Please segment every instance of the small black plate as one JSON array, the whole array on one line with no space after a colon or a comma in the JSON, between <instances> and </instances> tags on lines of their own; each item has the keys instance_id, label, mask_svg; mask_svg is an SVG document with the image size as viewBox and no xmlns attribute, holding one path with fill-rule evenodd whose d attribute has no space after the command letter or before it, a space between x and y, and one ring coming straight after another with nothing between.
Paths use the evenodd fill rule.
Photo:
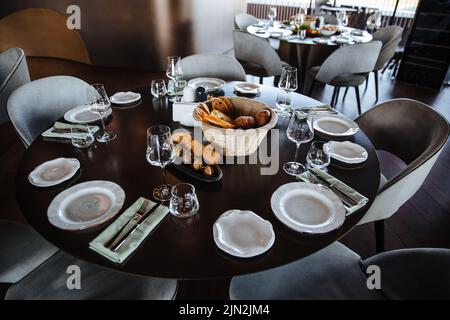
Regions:
<instances>
[{"instance_id":1,"label":"small black plate","mask_svg":"<svg viewBox=\"0 0 450 320\"><path fill-rule=\"evenodd\" d=\"M181 165L175 164L170 165L175 168L181 172L197 180L199 180L205 182L216 182L222 179L223 173L221 169L218 165L214 165L210 167L212 167L214 172L212 176L205 176L205 175L194 170L191 166L192 165L179 164Z\"/></svg>"}]
</instances>

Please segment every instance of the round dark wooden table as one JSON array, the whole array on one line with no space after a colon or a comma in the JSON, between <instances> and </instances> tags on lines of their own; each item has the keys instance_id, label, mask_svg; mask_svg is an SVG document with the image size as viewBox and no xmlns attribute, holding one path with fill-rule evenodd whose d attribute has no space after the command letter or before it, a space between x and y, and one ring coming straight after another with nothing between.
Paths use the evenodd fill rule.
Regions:
<instances>
[{"instance_id":1,"label":"round dark wooden table","mask_svg":"<svg viewBox=\"0 0 450 320\"><path fill-rule=\"evenodd\" d=\"M200 210L196 216L188 220L181 220L168 215L155 230L123 265L115 264L89 249L89 244L112 220L97 228L78 232L71 232L58 229L51 225L47 218L47 208L55 196L72 185L91 180L109 180L117 183L125 190L126 198L123 211L141 196L152 199L152 189L163 182L161 169L148 164L145 158L146 142L146 129L151 125L166 124L174 129L180 126L172 121L172 108L167 99L153 100L148 87L140 90L142 102L134 108L114 108L112 119L106 128L118 134L118 139L107 144L98 143L86 150L78 150L69 143L48 142L39 136L25 153L18 172L16 183L17 199L22 212L33 227L54 245L75 256L93 263L132 274L181 279L203 279L226 278L277 267L310 255L342 237L352 229L363 216L376 196L380 177L379 161L372 145L363 132L356 134L351 140L365 147L369 156L364 167L354 170L344 170L330 166L328 172L351 186L371 200L366 207L350 215L339 229L323 235L310 235L294 232L277 220L271 209L270 200L274 191L283 184L296 181L295 178L284 173L281 164L294 159L295 144L287 139L285 131L289 119L280 118L275 129L280 129L279 134L280 145L278 173L274 175L260 175L260 168L268 165L256 164L222 164L223 176L221 181L213 183L195 181L169 168L166 177L169 183L189 182L195 185L200 203ZM275 231L276 239L272 248L263 255L249 259L240 259L228 255L216 247L213 238L213 224L220 215L230 209L250 209L272 223ZM81 171L72 180L51 189L36 188L29 183L27 176L37 166L43 162L58 157L75 157L81 162ZM255 98L273 106L279 89L263 86L261 96ZM293 94L293 106L303 107L320 105L321 103L305 96ZM301 146L300 161L304 163L309 144ZM233 95L233 84L229 83L225 88L226 95Z\"/></svg>"}]
</instances>

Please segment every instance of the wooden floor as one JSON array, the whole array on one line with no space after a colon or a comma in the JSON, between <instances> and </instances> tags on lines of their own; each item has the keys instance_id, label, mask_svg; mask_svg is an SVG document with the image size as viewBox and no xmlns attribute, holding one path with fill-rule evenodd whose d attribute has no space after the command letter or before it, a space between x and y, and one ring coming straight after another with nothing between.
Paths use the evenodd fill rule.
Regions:
<instances>
[{"instance_id":1,"label":"wooden floor","mask_svg":"<svg viewBox=\"0 0 450 320\"><path fill-rule=\"evenodd\" d=\"M399 210L397 214L388 220L386 227L386 249L421 247L437 247L450 248L450 148L448 144L423 186L417 194ZM76 76L90 82L103 82L109 92L113 92L132 89L137 87L148 86L152 79L162 77L162 74L134 71L128 71L105 68L93 68L73 63L62 63L44 59L31 59L29 65L33 80L44 76L65 74ZM14 179L18 164L24 152L24 148L14 132L10 124L0 125L0 183L1 187L0 200L0 218L5 218L25 222L18 209L15 200ZM432 90L397 82L391 81L387 73L380 80L380 97L379 102L394 98L405 97L415 99L432 105L448 119L450 119L450 88L444 88L438 93ZM373 224L368 224L356 228L343 239L344 243L364 257L372 256L375 252ZM351 90L343 103L342 94L337 109L352 118L356 117L356 105L353 90ZM370 109L376 102L374 97L373 78L371 78L369 88L366 92L361 87L363 111ZM331 88L319 88L313 92L313 97L326 103L330 102L332 92ZM387 176L394 174L401 164L390 161L387 157L382 157L382 167ZM265 83L270 84L273 80L265 78Z\"/></svg>"}]
</instances>

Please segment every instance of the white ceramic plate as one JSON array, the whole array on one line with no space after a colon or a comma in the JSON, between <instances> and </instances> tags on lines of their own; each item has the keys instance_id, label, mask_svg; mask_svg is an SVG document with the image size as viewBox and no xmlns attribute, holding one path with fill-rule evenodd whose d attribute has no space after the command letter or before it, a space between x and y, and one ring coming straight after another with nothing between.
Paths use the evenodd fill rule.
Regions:
<instances>
[{"instance_id":1,"label":"white ceramic plate","mask_svg":"<svg viewBox=\"0 0 450 320\"><path fill-rule=\"evenodd\" d=\"M314 129L318 132L327 136L334 137L348 137L352 136L358 132L359 128L357 124L352 120L342 115L338 114L319 114L314 116Z\"/></svg>"},{"instance_id":2,"label":"white ceramic plate","mask_svg":"<svg viewBox=\"0 0 450 320\"><path fill-rule=\"evenodd\" d=\"M91 112L88 105L83 105L70 110L65 113L64 118L67 121L71 123L81 124L84 123L93 123L97 121L100 121L99 115L96 113ZM112 112L111 108L103 114L103 118L105 119L112 114Z\"/></svg>"},{"instance_id":3,"label":"white ceramic plate","mask_svg":"<svg viewBox=\"0 0 450 320\"><path fill-rule=\"evenodd\" d=\"M275 240L275 236L273 228L270 222L262 218L251 211L229 210L221 215L214 224L213 229L213 234L216 245L222 250L229 254L237 257L246 258L257 256L265 252L271 248Z\"/></svg>"},{"instance_id":4,"label":"white ceramic plate","mask_svg":"<svg viewBox=\"0 0 450 320\"><path fill-rule=\"evenodd\" d=\"M352 42L353 41L349 38L341 36L332 36L331 39L332 40L337 43L340 44L348 44Z\"/></svg>"},{"instance_id":5,"label":"white ceramic plate","mask_svg":"<svg viewBox=\"0 0 450 320\"><path fill-rule=\"evenodd\" d=\"M73 177L80 168L80 163L77 159L73 158L58 158L43 163L37 167L30 173L28 177L31 184L38 187L48 187L57 185Z\"/></svg>"},{"instance_id":6,"label":"white ceramic plate","mask_svg":"<svg viewBox=\"0 0 450 320\"><path fill-rule=\"evenodd\" d=\"M245 94L258 94L259 92L259 85L254 83L246 82L240 82L235 85L234 88L236 91Z\"/></svg>"},{"instance_id":7,"label":"white ceramic plate","mask_svg":"<svg viewBox=\"0 0 450 320\"><path fill-rule=\"evenodd\" d=\"M130 91L126 92L119 92L110 97L110 101L115 104L128 104L139 101L141 99L141 95L139 93L135 93Z\"/></svg>"},{"instance_id":8,"label":"white ceramic plate","mask_svg":"<svg viewBox=\"0 0 450 320\"><path fill-rule=\"evenodd\" d=\"M345 219L345 209L340 199L331 191L323 187L310 183L298 182L294 182L283 185L274 192L271 199L271 207L276 217L284 224L296 231L305 233L316 234L327 233L340 227L343 223Z\"/></svg>"},{"instance_id":9,"label":"white ceramic plate","mask_svg":"<svg viewBox=\"0 0 450 320\"><path fill-rule=\"evenodd\" d=\"M331 141L327 143L330 152L330 156L336 159L345 163L352 164L357 164L365 162L368 158L368 154L366 150L361 146L357 144L353 143L349 141L340 142L336 141Z\"/></svg>"},{"instance_id":10,"label":"white ceramic plate","mask_svg":"<svg viewBox=\"0 0 450 320\"><path fill-rule=\"evenodd\" d=\"M50 223L58 228L66 230L82 230L100 225L112 218L119 212L123 205L125 198L125 193L123 189L115 183L108 181L91 181L78 184L62 192L55 197L48 208L47 214Z\"/></svg>"},{"instance_id":11,"label":"white ceramic plate","mask_svg":"<svg viewBox=\"0 0 450 320\"><path fill-rule=\"evenodd\" d=\"M196 78L189 81L188 84L190 86L195 90L199 87L203 87L209 92L218 90L222 88L226 83L225 81L217 78Z\"/></svg>"}]
</instances>

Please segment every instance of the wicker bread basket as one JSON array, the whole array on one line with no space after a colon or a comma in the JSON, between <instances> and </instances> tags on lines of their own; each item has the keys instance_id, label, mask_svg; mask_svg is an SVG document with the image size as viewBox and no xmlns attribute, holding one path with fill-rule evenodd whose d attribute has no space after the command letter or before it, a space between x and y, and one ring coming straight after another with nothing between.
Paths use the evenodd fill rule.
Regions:
<instances>
[{"instance_id":1,"label":"wicker bread basket","mask_svg":"<svg viewBox=\"0 0 450 320\"><path fill-rule=\"evenodd\" d=\"M266 125L258 128L245 130L241 129L227 129L216 127L204 122L201 122L203 132L207 140L218 147L221 148L223 153L228 156L244 156L249 155L255 152L269 130L275 127L277 120L277 115L271 107L261 102L247 98L237 97L229 97L235 110L236 116L255 116L257 112L264 110L269 110L271 114L271 119ZM194 111L193 116L196 121L201 121Z\"/></svg>"}]
</instances>

